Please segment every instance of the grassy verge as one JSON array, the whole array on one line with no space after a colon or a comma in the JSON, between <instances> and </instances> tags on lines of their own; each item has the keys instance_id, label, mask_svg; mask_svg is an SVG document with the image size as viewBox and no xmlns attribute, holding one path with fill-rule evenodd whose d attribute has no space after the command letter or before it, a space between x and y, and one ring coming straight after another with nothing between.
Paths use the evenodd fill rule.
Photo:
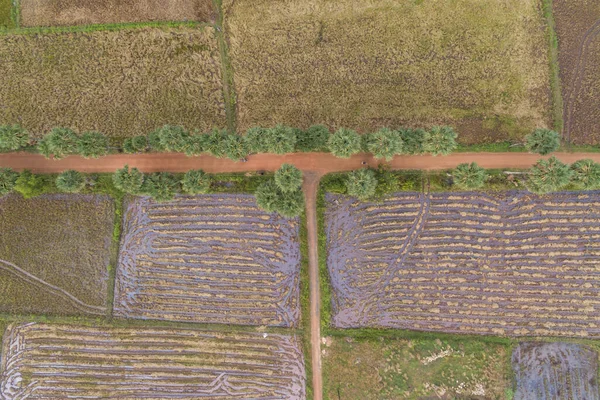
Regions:
<instances>
[{"instance_id":1,"label":"grassy verge","mask_svg":"<svg viewBox=\"0 0 600 400\"><path fill-rule=\"evenodd\" d=\"M217 11L217 19L215 23L216 36L219 48L221 60L223 84L222 83L228 129L230 133L235 133L237 128L236 107L236 99L234 83L234 76L227 43L224 32L224 21L222 5L222 0L212 0Z\"/></svg>"},{"instance_id":2,"label":"grassy verge","mask_svg":"<svg viewBox=\"0 0 600 400\"><path fill-rule=\"evenodd\" d=\"M558 38L556 33L555 24L553 13L553 0L542 0L542 8L547 27L547 35L549 54L550 82L552 95L552 111L553 127L555 131L562 132L564 127L563 114L563 102L561 90L561 85L559 72L558 53Z\"/></svg>"},{"instance_id":3,"label":"grassy verge","mask_svg":"<svg viewBox=\"0 0 600 400\"><path fill-rule=\"evenodd\" d=\"M192 28L212 27L212 24L204 22L182 21L152 21L144 22L122 23L97 24L65 26L43 27L18 27L15 21L18 21L20 12L13 9L11 16L12 22L11 29L0 29L0 35L16 35L39 34L64 33L106 31L111 31L150 28L179 28L183 27Z\"/></svg>"},{"instance_id":4,"label":"grassy verge","mask_svg":"<svg viewBox=\"0 0 600 400\"><path fill-rule=\"evenodd\" d=\"M310 319L310 291L309 272L308 239L306 214L301 215L300 238L301 263L300 278L300 291L301 319L300 328L302 332L302 347L304 356L306 377L306 383L307 399L313 398L312 375L311 340Z\"/></svg>"}]
</instances>

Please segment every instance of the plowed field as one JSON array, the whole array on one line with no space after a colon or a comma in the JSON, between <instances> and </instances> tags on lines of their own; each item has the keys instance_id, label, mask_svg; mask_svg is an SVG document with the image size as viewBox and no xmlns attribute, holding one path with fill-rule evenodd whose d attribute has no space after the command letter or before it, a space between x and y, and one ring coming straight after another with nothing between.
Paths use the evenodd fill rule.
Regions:
<instances>
[{"instance_id":1,"label":"plowed field","mask_svg":"<svg viewBox=\"0 0 600 400\"><path fill-rule=\"evenodd\" d=\"M215 399L300 400L305 398L304 367L298 340L294 337L253 333L223 333L185 330L110 328L92 328L62 325L26 324L9 327L4 335L0 394L3 399L97 399L102 398L125 399L189 399L208 398Z\"/></svg>"},{"instance_id":2,"label":"plowed field","mask_svg":"<svg viewBox=\"0 0 600 400\"><path fill-rule=\"evenodd\" d=\"M171 202L157 203L147 198L137 198L129 203L124 216L124 232L117 275L115 314L125 317L252 325L295 326L299 318L299 220L286 220L275 214L268 214L258 209L252 195L205 195L193 197L180 197Z\"/></svg>"},{"instance_id":3,"label":"plowed field","mask_svg":"<svg viewBox=\"0 0 600 400\"><path fill-rule=\"evenodd\" d=\"M328 266L334 292L334 327L372 326L450 332L507 335L600 336L599 264L600 246L600 192L572 192L540 197L524 192L512 192L494 195L472 192L457 193L399 193L380 203L359 202L344 196L328 194L327 226Z\"/></svg>"}]
</instances>

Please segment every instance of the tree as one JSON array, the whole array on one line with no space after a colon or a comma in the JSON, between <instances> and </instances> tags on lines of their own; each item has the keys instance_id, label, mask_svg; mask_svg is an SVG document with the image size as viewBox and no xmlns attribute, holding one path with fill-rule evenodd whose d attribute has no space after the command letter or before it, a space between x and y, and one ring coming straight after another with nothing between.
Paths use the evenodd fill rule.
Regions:
<instances>
[{"instance_id":1,"label":"tree","mask_svg":"<svg viewBox=\"0 0 600 400\"><path fill-rule=\"evenodd\" d=\"M80 172L73 170L67 170L58 175L55 182L57 188L61 191L69 193L77 193L81 191L85 187L86 183L86 179L84 175Z\"/></svg>"},{"instance_id":2,"label":"tree","mask_svg":"<svg viewBox=\"0 0 600 400\"><path fill-rule=\"evenodd\" d=\"M281 191L273 179L270 179L259 186L255 192L257 204L260 208L268 212L276 212L285 217L290 218L300 215L304 209L304 198L301 190L294 191L285 193Z\"/></svg>"},{"instance_id":3,"label":"tree","mask_svg":"<svg viewBox=\"0 0 600 400\"><path fill-rule=\"evenodd\" d=\"M426 136L425 130L421 129L400 129L399 132L402 142L403 149L402 150L404 154L413 155L419 155L425 152L424 148L424 144Z\"/></svg>"},{"instance_id":4,"label":"tree","mask_svg":"<svg viewBox=\"0 0 600 400\"><path fill-rule=\"evenodd\" d=\"M236 161L243 159L248 156L249 152L247 144L245 138L236 134L228 134L224 139L222 144L225 155L230 159Z\"/></svg>"},{"instance_id":5,"label":"tree","mask_svg":"<svg viewBox=\"0 0 600 400\"><path fill-rule=\"evenodd\" d=\"M130 170L128 165L125 165L123 169L118 169L113 175L113 182L116 188L120 190L125 193L134 194L140 194L144 180L144 174L136 168L133 168Z\"/></svg>"},{"instance_id":6,"label":"tree","mask_svg":"<svg viewBox=\"0 0 600 400\"><path fill-rule=\"evenodd\" d=\"M198 156L207 150L210 137L208 134L196 133L191 135L188 141L188 145L185 150L185 154L188 156Z\"/></svg>"},{"instance_id":7,"label":"tree","mask_svg":"<svg viewBox=\"0 0 600 400\"><path fill-rule=\"evenodd\" d=\"M136 137L124 139L123 148L124 152L129 154L145 152L148 146L148 139L144 136L134 136Z\"/></svg>"},{"instance_id":8,"label":"tree","mask_svg":"<svg viewBox=\"0 0 600 400\"><path fill-rule=\"evenodd\" d=\"M456 140L457 134L452 127L446 126L435 126L425 133L423 145L423 149L427 152L435 156L440 155L447 155L456 149L457 145Z\"/></svg>"},{"instance_id":9,"label":"tree","mask_svg":"<svg viewBox=\"0 0 600 400\"><path fill-rule=\"evenodd\" d=\"M254 127L249 129L246 133L245 137L250 153L268 153L269 149L267 141L268 129L258 127Z\"/></svg>"},{"instance_id":10,"label":"tree","mask_svg":"<svg viewBox=\"0 0 600 400\"><path fill-rule=\"evenodd\" d=\"M56 160L77 152L77 150L79 139L77 135L73 130L66 128L53 128L51 132L43 137L42 141L38 145L38 149L40 153L46 155L52 154Z\"/></svg>"},{"instance_id":11,"label":"tree","mask_svg":"<svg viewBox=\"0 0 600 400\"><path fill-rule=\"evenodd\" d=\"M571 165L571 170L573 171L572 180L573 184L579 189L586 190L594 190L600 188L600 165L589 159L586 159L577 161Z\"/></svg>"},{"instance_id":12,"label":"tree","mask_svg":"<svg viewBox=\"0 0 600 400\"><path fill-rule=\"evenodd\" d=\"M93 132L86 132L81 135L78 140L77 147L77 153L86 158L97 158L106 155L108 152L108 140L106 136L101 133L91 131Z\"/></svg>"},{"instance_id":13,"label":"tree","mask_svg":"<svg viewBox=\"0 0 600 400\"><path fill-rule=\"evenodd\" d=\"M294 166L290 164L283 164L280 169L276 171L274 176L275 182L278 188L284 193L288 193L299 190L302 184L302 172Z\"/></svg>"},{"instance_id":14,"label":"tree","mask_svg":"<svg viewBox=\"0 0 600 400\"><path fill-rule=\"evenodd\" d=\"M267 212L275 212L277 208L277 202L280 196L280 192L274 180L271 179L258 186L255 192L256 201L259 208L260 208Z\"/></svg>"},{"instance_id":15,"label":"tree","mask_svg":"<svg viewBox=\"0 0 600 400\"><path fill-rule=\"evenodd\" d=\"M152 147L159 151L180 152L184 152L189 142L190 134L183 127L179 126L164 125L164 126L154 131L149 139L151 142Z\"/></svg>"},{"instance_id":16,"label":"tree","mask_svg":"<svg viewBox=\"0 0 600 400\"><path fill-rule=\"evenodd\" d=\"M537 153L541 155L546 155L558 149L560 145L560 137L558 133L554 131L547 129L536 129L532 133L525 136L525 146L529 152L533 153Z\"/></svg>"},{"instance_id":17,"label":"tree","mask_svg":"<svg viewBox=\"0 0 600 400\"><path fill-rule=\"evenodd\" d=\"M17 180L20 174L16 172L9 168L0 168L0 196L2 196L9 193L13 190Z\"/></svg>"},{"instance_id":18,"label":"tree","mask_svg":"<svg viewBox=\"0 0 600 400\"><path fill-rule=\"evenodd\" d=\"M229 135L227 130L222 130L214 129L209 135L206 144L206 150L210 152L213 156L218 158L222 158L226 156L226 141Z\"/></svg>"},{"instance_id":19,"label":"tree","mask_svg":"<svg viewBox=\"0 0 600 400\"><path fill-rule=\"evenodd\" d=\"M387 161L391 161L395 155L400 154L402 150L402 140L399 133L397 131L393 131L387 128L381 128L379 131L365 135L366 141L366 146L365 150L373 154L376 159L384 158Z\"/></svg>"},{"instance_id":20,"label":"tree","mask_svg":"<svg viewBox=\"0 0 600 400\"><path fill-rule=\"evenodd\" d=\"M374 196L378 183L373 170L367 169L360 169L348 173L346 183L347 189L347 193L362 200L365 200Z\"/></svg>"},{"instance_id":21,"label":"tree","mask_svg":"<svg viewBox=\"0 0 600 400\"><path fill-rule=\"evenodd\" d=\"M29 135L27 131L22 128L18 125L5 125L0 127L0 151L15 151L21 149L29 144Z\"/></svg>"},{"instance_id":22,"label":"tree","mask_svg":"<svg viewBox=\"0 0 600 400\"><path fill-rule=\"evenodd\" d=\"M340 128L332 135L330 137L328 141L328 147L334 156L342 158L348 158L352 155L361 152L361 140L360 136L356 131L344 128Z\"/></svg>"},{"instance_id":23,"label":"tree","mask_svg":"<svg viewBox=\"0 0 600 400\"><path fill-rule=\"evenodd\" d=\"M158 172L147 175L142 186L142 192L147 195L151 196L155 200L160 202L165 201L172 200L178 192L178 182L172 173L164 172Z\"/></svg>"},{"instance_id":24,"label":"tree","mask_svg":"<svg viewBox=\"0 0 600 400\"><path fill-rule=\"evenodd\" d=\"M479 166L474 162L470 163L472 164L465 163L458 165L455 169L452 175L453 176L454 184L460 188L465 189L477 189L483 187L484 184L487 178L487 173L485 169Z\"/></svg>"},{"instance_id":25,"label":"tree","mask_svg":"<svg viewBox=\"0 0 600 400\"><path fill-rule=\"evenodd\" d=\"M265 141L268 153L279 154L293 153L294 151L297 140L296 133L293 128L287 127L279 124L277 127L266 130L266 136Z\"/></svg>"},{"instance_id":26,"label":"tree","mask_svg":"<svg viewBox=\"0 0 600 400\"><path fill-rule=\"evenodd\" d=\"M181 182L183 192L191 195L203 193L207 193L210 189L212 179L210 175L201 170L191 170L186 172Z\"/></svg>"},{"instance_id":27,"label":"tree","mask_svg":"<svg viewBox=\"0 0 600 400\"><path fill-rule=\"evenodd\" d=\"M45 190L45 182L43 177L34 174L27 170L24 170L15 181L14 190L21 194L26 199L34 197L43 194Z\"/></svg>"},{"instance_id":28,"label":"tree","mask_svg":"<svg viewBox=\"0 0 600 400\"><path fill-rule=\"evenodd\" d=\"M532 193L544 194L557 191L562 189L568 185L573 174L573 171L565 164L561 162L555 157L552 157L547 160L540 160L529 170L528 177L528 188Z\"/></svg>"},{"instance_id":29,"label":"tree","mask_svg":"<svg viewBox=\"0 0 600 400\"><path fill-rule=\"evenodd\" d=\"M326 151L327 149L327 144L330 134L329 129L323 125L313 125L305 131L299 130L295 133L297 137L296 148L297 151L305 152Z\"/></svg>"}]
</instances>

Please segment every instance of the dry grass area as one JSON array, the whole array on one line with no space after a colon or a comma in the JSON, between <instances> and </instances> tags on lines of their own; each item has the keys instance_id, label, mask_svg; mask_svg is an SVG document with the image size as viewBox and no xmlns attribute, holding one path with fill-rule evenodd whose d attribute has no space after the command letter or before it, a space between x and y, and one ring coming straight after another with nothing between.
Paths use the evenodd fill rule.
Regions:
<instances>
[{"instance_id":1,"label":"dry grass area","mask_svg":"<svg viewBox=\"0 0 600 400\"><path fill-rule=\"evenodd\" d=\"M597 122L600 118L600 70L598 66L600 62L600 2L593 0L554 0L553 5L557 33L559 40L559 60L560 72L564 102L564 119L565 123L564 136L575 144L600 144L600 126Z\"/></svg>"},{"instance_id":2,"label":"dry grass area","mask_svg":"<svg viewBox=\"0 0 600 400\"><path fill-rule=\"evenodd\" d=\"M487 142L514 137L519 138L535 126L547 126L550 118L548 57L544 23L539 0L467 0L443 1L385 0L381 1L343 0L334 2L323 0L225 0L226 23L238 100L240 130L254 125L269 126L281 123L302 127L322 122L332 127L344 126L366 131L381 126L421 126L442 123L458 126L464 142Z\"/></svg>"},{"instance_id":3,"label":"dry grass area","mask_svg":"<svg viewBox=\"0 0 600 400\"><path fill-rule=\"evenodd\" d=\"M213 21L215 15L212 0L21 0L21 26L66 26L71 25L158 21Z\"/></svg>"},{"instance_id":4,"label":"dry grass area","mask_svg":"<svg viewBox=\"0 0 600 400\"><path fill-rule=\"evenodd\" d=\"M104 315L106 311L108 270L114 215L114 203L109 197L92 195L47 195L27 200L17 195L0 197L0 288L0 311L21 314L38 313L62 314L89 314Z\"/></svg>"},{"instance_id":5,"label":"dry grass area","mask_svg":"<svg viewBox=\"0 0 600 400\"><path fill-rule=\"evenodd\" d=\"M444 339L394 339L372 338L328 337L323 339L322 349L323 353L324 394L326 400L351 399L371 400L390 399L505 399L505 391L511 387L510 379L509 346L474 340L459 341Z\"/></svg>"},{"instance_id":6,"label":"dry grass area","mask_svg":"<svg viewBox=\"0 0 600 400\"><path fill-rule=\"evenodd\" d=\"M0 111L0 124L19 123L38 137L56 126L65 126L80 130L97 130L115 137L124 137L147 133L165 123L206 130L216 126L225 128L226 124L222 85L220 59L213 28L202 29L182 28L152 28L72 33L0 36Z\"/></svg>"}]
</instances>

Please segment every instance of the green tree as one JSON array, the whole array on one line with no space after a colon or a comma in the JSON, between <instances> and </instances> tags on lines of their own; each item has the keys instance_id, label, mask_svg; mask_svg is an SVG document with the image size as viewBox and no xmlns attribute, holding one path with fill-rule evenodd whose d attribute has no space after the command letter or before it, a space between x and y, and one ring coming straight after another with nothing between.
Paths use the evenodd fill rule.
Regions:
<instances>
[{"instance_id":1,"label":"green tree","mask_svg":"<svg viewBox=\"0 0 600 400\"><path fill-rule=\"evenodd\" d=\"M297 139L295 129L281 125L276 126L278 127L266 130L266 139L265 139L268 152L275 154L285 154L294 152Z\"/></svg>"},{"instance_id":2,"label":"green tree","mask_svg":"<svg viewBox=\"0 0 600 400\"><path fill-rule=\"evenodd\" d=\"M329 129L323 125L313 125L305 131L299 130L296 133L297 139L296 146L296 150L302 152L306 152L327 151L327 143L329 139L330 133Z\"/></svg>"},{"instance_id":3,"label":"green tree","mask_svg":"<svg viewBox=\"0 0 600 400\"><path fill-rule=\"evenodd\" d=\"M179 183L173 174L166 172L158 172L156 173L148 174L144 180L142 187L142 192L147 195L151 196L155 200L160 202L165 201L172 200L178 192L178 187Z\"/></svg>"},{"instance_id":4,"label":"green tree","mask_svg":"<svg viewBox=\"0 0 600 400\"><path fill-rule=\"evenodd\" d=\"M348 158L352 155L361 152L361 137L356 131L344 128L340 128L332 135L330 137L328 141L328 148L334 156L341 158Z\"/></svg>"},{"instance_id":5,"label":"green tree","mask_svg":"<svg viewBox=\"0 0 600 400\"><path fill-rule=\"evenodd\" d=\"M577 161L571 165L571 170L573 171L572 182L578 189L587 190L594 190L600 188L600 164L596 163L593 160L587 159Z\"/></svg>"},{"instance_id":6,"label":"green tree","mask_svg":"<svg viewBox=\"0 0 600 400\"><path fill-rule=\"evenodd\" d=\"M458 165L455 169L452 175L453 176L454 184L460 188L465 189L477 189L483 187L484 184L487 178L487 173L485 169L479 166L474 162L470 163L472 164L465 163Z\"/></svg>"},{"instance_id":7,"label":"green tree","mask_svg":"<svg viewBox=\"0 0 600 400\"><path fill-rule=\"evenodd\" d=\"M249 129L246 133L245 137L250 153L268 153L269 149L267 141L268 141L268 129L258 127L254 127Z\"/></svg>"},{"instance_id":8,"label":"green tree","mask_svg":"<svg viewBox=\"0 0 600 400\"><path fill-rule=\"evenodd\" d=\"M209 192L212 180L210 175L201 170L191 170L186 172L181 182L182 184L182 189L184 193L192 195L196 194L207 193Z\"/></svg>"},{"instance_id":9,"label":"green tree","mask_svg":"<svg viewBox=\"0 0 600 400\"><path fill-rule=\"evenodd\" d=\"M16 172L9 168L0 168L0 196L2 196L9 193L13 190L17 180L20 174Z\"/></svg>"},{"instance_id":10,"label":"green tree","mask_svg":"<svg viewBox=\"0 0 600 400\"><path fill-rule=\"evenodd\" d=\"M84 175L80 172L73 170L67 170L58 175L55 182L57 188L61 191L69 193L77 193L81 191L85 187L86 183L86 179Z\"/></svg>"},{"instance_id":11,"label":"green tree","mask_svg":"<svg viewBox=\"0 0 600 400\"><path fill-rule=\"evenodd\" d=\"M299 190L302 184L303 179L302 172L294 166L290 164L283 164L280 169L276 171L274 176L275 182L278 188L284 193L288 193Z\"/></svg>"},{"instance_id":12,"label":"green tree","mask_svg":"<svg viewBox=\"0 0 600 400\"><path fill-rule=\"evenodd\" d=\"M148 138L148 141L152 149L157 151L180 152L185 152L186 148L189 144L190 134L183 127L179 126L164 125L151 133Z\"/></svg>"},{"instance_id":13,"label":"green tree","mask_svg":"<svg viewBox=\"0 0 600 400\"><path fill-rule=\"evenodd\" d=\"M229 135L227 130L222 130L214 129L209 135L206 144L206 150L215 157L220 158L226 157L226 142Z\"/></svg>"},{"instance_id":14,"label":"green tree","mask_svg":"<svg viewBox=\"0 0 600 400\"><path fill-rule=\"evenodd\" d=\"M208 145L210 138L209 134L196 133L190 136L188 145L184 153L188 156L198 156L207 151Z\"/></svg>"},{"instance_id":15,"label":"green tree","mask_svg":"<svg viewBox=\"0 0 600 400\"><path fill-rule=\"evenodd\" d=\"M245 138L236 134L228 134L224 139L223 145L225 155L230 159L236 161L243 159L248 156L249 150Z\"/></svg>"},{"instance_id":16,"label":"green tree","mask_svg":"<svg viewBox=\"0 0 600 400\"><path fill-rule=\"evenodd\" d=\"M425 133L423 148L425 152L430 153L435 156L440 155L447 155L456 149L457 145L456 140L457 134L452 127L446 126L435 126Z\"/></svg>"},{"instance_id":17,"label":"green tree","mask_svg":"<svg viewBox=\"0 0 600 400\"><path fill-rule=\"evenodd\" d=\"M28 132L18 125L5 125L0 127L0 151L15 151L21 149L29 144L29 136Z\"/></svg>"},{"instance_id":18,"label":"green tree","mask_svg":"<svg viewBox=\"0 0 600 400\"><path fill-rule=\"evenodd\" d=\"M375 176L375 171L368 169L360 169L348 173L346 183L347 189L347 193L362 200L368 199L374 196L378 182Z\"/></svg>"},{"instance_id":19,"label":"green tree","mask_svg":"<svg viewBox=\"0 0 600 400\"><path fill-rule=\"evenodd\" d=\"M86 158L97 158L106 155L108 152L108 138L100 132L85 132L79 137L77 145L77 153Z\"/></svg>"},{"instance_id":20,"label":"green tree","mask_svg":"<svg viewBox=\"0 0 600 400\"><path fill-rule=\"evenodd\" d=\"M426 131L422 129L400 129L399 132L403 144L403 148L402 150L404 154L413 155L419 155L424 153L426 151L424 150L426 135Z\"/></svg>"},{"instance_id":21,"label":"green tree","mask_svg":"<svg viewBox=\"0 0 600 400\"><path fill-rule=\"evenodd\" d=\"M125 139L123 145L123 149L125 153L131 154L145 152L148 146L148 140L146 136L137 136Z\"/></svg>"},{"instance_id":22,"label":"green tree","mask_svg":"<svg viewBox=\"0 0 600 400\"><path fill-rule=\"evenodd\" d=\"M24 170L15 181L14 190L21 194L26 199L41 195L46 191L45 182L42 176L36 175L27 170Z\"/></svg>"},{"instance_id":23,"label":"green tree","mask_svg":"<svg viewBox=\"0 0 600 400\"><path fill-rule=\"evenodd\" d=\"M120 190L125 193L134 194L140 194L144 180L144 174L136 168L133 168L130 170L128 165L125 165L123 169L118 169L113 175L113 182L116 188Z\"/></svg>"},{"instance_id":24,"label":"green tree","mask_svg":"<svg viewBox=\"0 0 600 400\"><path fill-rule=\"evenodd\" d=\"M66 128L53 128L51 132L44 136L42 140L38 144L38 151L42 154L48 157L51 153L55 159L60 159L77 152L77 147L79 142L79 138L73 130Z\"/></svg>"},{"instance_id":25,"label":"green tree","mask_svg":"<svg viewBox=\"0 0 600 400\"><path fill-rule=\"evenodd\" d=\"M281 215L287 218L292 218L298 216L303 212L304 208L304 198L303 193L300 189L295 191L286 193L280 192L278 198L276 202L276 211Z\"/></svg>"},{"instance_id":26,"label":"green tree","mask_svg":"<svg viewBox=\"0 0 600 400\"><path fill-rule=\"evenodd\" d=\"M383 128L378 131L365 135L366 145L365 150L373 154L376 159L384 158L387 161L391 161L395 155L402 153L402 141L399 132L391 130L387 128Z\"/></svg>"},{"instance_id":27,"label":"green tree","mask_svg":"<svg viewBox=\"0 0 600 400\"><path fill-rule=\"evenodd\" d=\"M546 155L557 150L560 145L560 137L558 133L554 131L547 129L537 129L533 132L525 136L525 146L528 151L532 153L537 153L541 155Z\"/></svg>"},{"instance_id":28,"label":"green tree","mask_svg":"<svg viewBox=\"0 0 600 400\"><path fill-rule=\"evenodd\" d=\"M534 193L543 194L559 191L569 184L573 173L569 166L561 162L556 157L552 157L547 160L540 160L529 170L528 177L528 181L527 185L529 190Z\"/></svg>"},{"instance_id":29,"label":"green tree","mask_svg":"<svg viewBox=\"0 0 600 400\"><path fill-rule=\"evenodd\" d=\"M275 212L277 208L277 202L280 196L280 191L273 179L271 179L259 185L255 192L256 201L259 208L260 208L267 212Z\"/></svg>"}]
</instances>

